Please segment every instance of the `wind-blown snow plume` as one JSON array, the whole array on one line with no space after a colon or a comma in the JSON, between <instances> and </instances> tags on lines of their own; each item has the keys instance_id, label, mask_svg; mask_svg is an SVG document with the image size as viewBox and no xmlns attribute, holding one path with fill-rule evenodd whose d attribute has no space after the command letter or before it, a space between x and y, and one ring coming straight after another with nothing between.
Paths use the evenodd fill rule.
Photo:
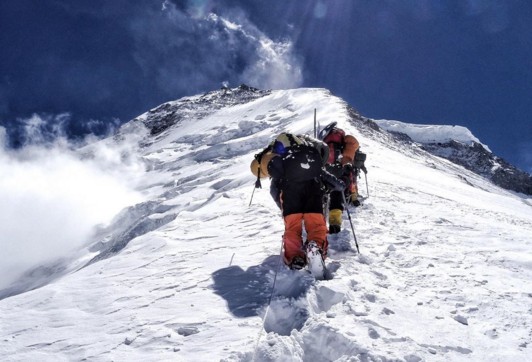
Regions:
<instances>
[{"instance_id":1,"label":"wind-blown snow plume","mask_svg":"<svg viewBox=\"0 0 532 362\"><path fill-rule=\"evenodd\" d=\"M171 92L180 91L184 93L193 83L197 89L203 89L215 80L233 83L245 83L262 88L283 88L296 87L302 85L302 61L297 56L290 41L276 42L261 31L242 14L235 12L229 15L231 19L207 12L206 8L179 9L173 2L165 1L161 10L165 16L161 19L157 16L144 17L131 24L131 30L136 44L135 59L142 69L147 72L158 68L157 82L160 87ZM158 31L151 31L156 23ZM187 54L186 58L180 55ZM179 57L179 62L174 61Z\"/></svg>"},{"instance_id":2,"label":"wind-blown snow plume","mask_svg":"<svg viewBox=\"0 0 532 362\"><path fill-rule=\"evenodd\" d=\"M18 150L6 150L5 129L0 128L2 139L0 145L0 211L0 288L5 287L27 269L66 256L72 251L81 247L87 240L96 225L107 222L124 207L141 199L140 195L134 191L134 184L128 180L140 170L139 165L130 158L128 163L119 155L124 151L123 146L114 149L101 146L96 147L91 158L81 158L80 153L69 148L67 142L58 138L56 143L41 144L30 144ZM45 136L39 133L39 125L45 121L34 115L29 122L28 136L35 140L43 140Z\"/></svg>"}]
</instances>

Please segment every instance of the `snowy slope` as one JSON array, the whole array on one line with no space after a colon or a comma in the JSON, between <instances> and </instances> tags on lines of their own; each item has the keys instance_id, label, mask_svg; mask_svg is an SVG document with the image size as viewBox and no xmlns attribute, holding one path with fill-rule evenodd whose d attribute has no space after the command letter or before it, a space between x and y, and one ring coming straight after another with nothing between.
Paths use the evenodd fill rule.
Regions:
<instances>
[{"instance_id":1,"label":"snowy slope","mask_svg":"<svg viewBox=\"0 0 532 362\"><path fill-rule=\"evenodd\" d=\"M339 99L322 89L298 89L269 92L243 102L232 102L196 114L192 108L179 120L150 131L150 112L125 125L117 137L103 141L109 144L139 140L138 153L148 167L137 183L146 200L121 212L109 226L99 229L90 247L70 265L86 265L47 285L0 301L0 360L5 361L220 361L532 361L532 200L501 189L485 179L450 162L427 153L415 145L403 143L365 120ZM331 249L328 264L335 278L316 282L304 272L289 271L281 265L279 256L284 222L269 195L267 180L254 194L252 205L248 206L255 181L248 168L253 157L277 132L312 133L314 107L322 125L334 120L359 139L363 151L368 154L368 183L360 179L363 206L351 210L361 256L345 250L353 238L345 212L342 232L330 238ZM186 100L204 104L200 96ZM268 307L274 279L276 285Z\"/></svg>"}]
</instances>

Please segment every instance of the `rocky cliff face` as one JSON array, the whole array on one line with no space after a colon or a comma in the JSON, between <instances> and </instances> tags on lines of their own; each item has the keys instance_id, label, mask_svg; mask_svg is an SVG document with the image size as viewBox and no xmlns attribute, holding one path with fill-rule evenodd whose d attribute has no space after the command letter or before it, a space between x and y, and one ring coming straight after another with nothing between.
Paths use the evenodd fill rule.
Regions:
<instances>
[{"instance_id":1,"label":"rocky cliff face","mask_svg":"<svg viewBox=\"0 0 532 362\"><path fill-rule=\"evenodd\" d=\"M422 148L434 155L445 158L470 170L482 176L487 178L500 187L532 196L532 176L525 172L521 171L504 160L494 155L488 151L480 144L475 142L471 145L467 145L456 141L451 141L446 143L430 144L423 144Z\"/></svg>"}]
</instances>

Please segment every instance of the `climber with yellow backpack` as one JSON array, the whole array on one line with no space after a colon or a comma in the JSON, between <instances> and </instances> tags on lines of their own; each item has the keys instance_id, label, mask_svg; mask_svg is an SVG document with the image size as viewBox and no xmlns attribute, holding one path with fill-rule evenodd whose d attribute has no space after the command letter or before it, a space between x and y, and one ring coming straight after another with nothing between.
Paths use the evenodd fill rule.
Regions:
<instances>
[{"instance_id":1,"label":"climber with yellow backpack","mask_svg":"<svg viewBox=\"0 0 532 362\"><path fill-rule=\"evenodd\" d=\"M285 227L283 238L283 262L292 269L301 269L311 262L307 250L311 245L315 245L319 251L322 264L327 254L328 245L326 220L323 214L323 195L328 190L341 190L345 189L345 183L329 173L323 168L329 156L327 144L308 136L296 135L289 133L281 133L261 152L257 154L251 164L251 171L257 178L256 186L260 186L260 178L271 177L270 192L274 200L282 211ZM307 240L303 242L303 225L307 235Z\"/></svg>"}]
</instances>

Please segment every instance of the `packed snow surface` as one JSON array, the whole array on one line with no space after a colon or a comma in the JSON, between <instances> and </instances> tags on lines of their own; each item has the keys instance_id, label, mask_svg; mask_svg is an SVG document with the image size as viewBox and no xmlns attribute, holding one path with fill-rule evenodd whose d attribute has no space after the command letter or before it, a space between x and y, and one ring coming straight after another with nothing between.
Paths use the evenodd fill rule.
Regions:
<instances>
[{"instance_id":1,"label":"packed snow surface","mask_svg":"<svg viewBox=\"0 0 532 362\"><path fill-rule=\"evenodd\" d=\"M105 140L109 145L139 138L138 157L147 165L137 184L146 201L123 211L107 228L100 228L83 257L71 262L79 266L94 258L92 262L42 287L0 300L0 361L462 361L532 361L532 200L505 191L471 172L410 145L398 142L384 132L361 128L350 116L346 104L323 89L280 90L243 104L223 107L196 119L193 114L154 137L137 120L124 126L119 137ZM289 271L280 261L283 220L268 191L268 180L252 195L255 179L248 169L252 159L276 134L283 131L312 134L314 108L322 125L334 121L357 138L367 156L368 175L358 180L364 204L350 210L361 254L356 254L348 215L344 212L343 231L331 237L328 264L333 279L316 281L305 271ZM445 128L430 128L423 139L452 137Z\"/></svg>"}]
</instances>

